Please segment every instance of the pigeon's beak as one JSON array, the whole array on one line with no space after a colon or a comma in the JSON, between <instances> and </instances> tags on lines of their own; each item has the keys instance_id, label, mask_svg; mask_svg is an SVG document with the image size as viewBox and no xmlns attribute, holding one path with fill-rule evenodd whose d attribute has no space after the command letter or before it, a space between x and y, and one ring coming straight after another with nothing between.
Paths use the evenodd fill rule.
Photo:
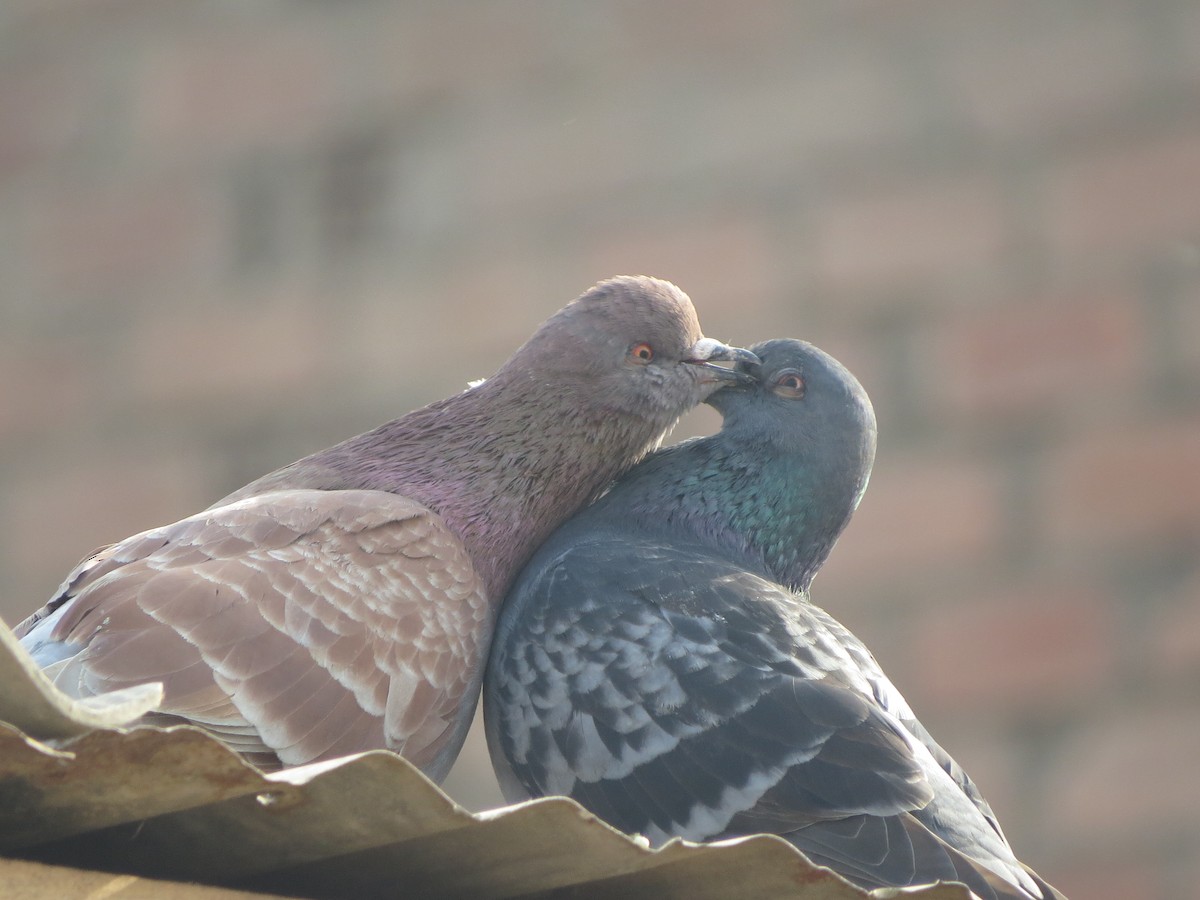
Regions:
<instances>
[{"instance_id":1,"label":"pigeon's beak","mask_svg":"<svg viewBox=\"0 0 1200 900\"><path fill-rule=\"evenodd\" d=\"M725 384L745 384L754 381L751 376L735 369L723 367L713 364L717 361L757 364L761 361L755 354L742 348L732 347L710 338L703 338L690 348L683 362L695 366L700 370L699 375L701 381Z\"/></svg>"}]
</instances>

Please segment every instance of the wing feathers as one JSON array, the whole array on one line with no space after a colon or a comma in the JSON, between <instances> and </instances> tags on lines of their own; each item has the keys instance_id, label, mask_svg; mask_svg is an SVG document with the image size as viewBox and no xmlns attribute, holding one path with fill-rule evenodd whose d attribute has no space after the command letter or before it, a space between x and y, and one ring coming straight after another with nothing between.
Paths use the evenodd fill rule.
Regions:
<instances>
[{"instance_id":1,"label":"wing feathers","mask_svg":"<svg viewBox=\"0 0 1200 900\"><path fill-rule=\"evenodd\" d=\"M83 563L68 577L60 595L22 626L32 642L67 644L73 659L59 668L61 682L75 692L92 693L139 681L162 680L167 691L161 713L219 730L232 746L276 754L288 764L385 745L431 762L430 747L444 748L457 731L462 698L478 684L481 634L486 641L490 617L480 581L462 545L434 513L416 503L385 492L295 490L248 498L127 539Z\"/></svg>"},{"instance_id":2,"label":"wing feathers","mask_svg":"<svg viewBox=\"0 0 1200 900\"><path fill-rule=\"evenodd\" d=\"M661 842L674 836L703 840L767 831L784 837L815 858L869 886L902 885L938 877L965 881L982 896L1037 896L1036 888L1013 857L974 787L944 752L905 725L912 713L867 651L848 631L797 594L718 558L645 540L637 545L598 536L545 559L519 581L505 611L506 622L489 660L488 735L509 800L532 794L567 793L618 828Z\"/></svg>"}]
</instances>

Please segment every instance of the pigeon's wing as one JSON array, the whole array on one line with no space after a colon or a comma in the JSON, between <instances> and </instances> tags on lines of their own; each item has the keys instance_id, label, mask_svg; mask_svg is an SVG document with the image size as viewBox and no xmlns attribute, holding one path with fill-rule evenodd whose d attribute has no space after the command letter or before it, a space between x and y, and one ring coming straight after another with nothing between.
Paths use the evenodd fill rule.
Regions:
<instances>
[{"instance_id":1,"label":"pigeon's wing","mask_svg":"<svg viewBox=\"0 0 1200 900\"><path fill-rule=\"evenodd\" d=\"M925 806L933 795L921 767L912 757L912 740L866 696L840 649L817 629L803 635L803 602L784 589L732 565L667 545L596 540L580 543L517 585L524 602L518 635L504 633L494 648L489 688L503 712L498 735L514 773L530 794L561 793L576 797L621 829L660 840L675 834L703 840L726 830L734 816L754 809L759 799L782 779L807 790L806 802L768 812L784 828L864 812L891 814ZM795 615L780 615L780 603Z\"/></svg>"},{"instance_id":2,"label":"pigeon's wing","mask_svg":"<svg viewBox=\"0 0 1200 900\"><path fill-rule=\"evenodd\" d=\"M161 681L166 689L160 714L202 725L254 759L273 755L289 766L372 748L392 747L423 767L447 768L462 738L464 701L472 707L490 618L483 587L462 544L435 513L411 500L380 491L288 490L247 498L127 539L96 554L71 573L53 601L19 627L26 645L65 692L87 696L141 682Z\"/></svg>"},{"instance_id":3,"label":"pigeon's wing","mask_svg":"<svg viewBox=\"0 0 1200 900\"><path fill-rule=\"evenodd\" d=\"M810 615L820 619L822 624L846 651L870 686L871 692L881 707L901 722L906 729L927 748L938 765L944 770L971 801L999 836L1004 838L1001 826L990 806L973 781L956 761L933 738L917 718L903 697L883 671L871 652L848 629L819 607L809 607Z\"/></svg>"},{"instance_id":4,"label":"pigeon's wing","mask_svg":"<svg viewBox=\"0 0 1200 900\"><path fill-rule=\"evenodd\" d=\"M966 879L990 896L1019 868L1009 849L916 738L880 704L852 655L804 597L698 549L601 537L577 542L562 553L543 552L510 594L490 660L485 710L494 760L509 798L565 793L624 831L644 834L656 843L676 835L698 840L766 831L780 834L825 863L867 885L906 884L942 878ZM949 836L935 834L923 820L934 809L955 818ZM985 862L982 867L956 849L964 838ZM944 791L955 795L947 805L938 795Z\"/></svg>"},{"instance_id":5,"label":"pigeon's wing","mask_svg":"<svg viewBox=\"0 0 1200 900\"><path fill-rule=\"evenodd\" d=\"M929 752L932 758L962 794L960 798L952 789L939 791L939 796L953 797L957 803L967 799L992 829L1007 852L1008 844L997 817L975 783L951 755L938 744L919 720L870 652L850 631L818 607L809 607L811 614L821 619L824 625L853 659L868 683L877 702L900 722ZM943 876L962 881L968 880L973 870L962 866L971 862L945 850L944 842L929 830L910 821L902 841L910 841L923 850L924 858L941 857L944 865L956 865L956 874ZM1062 894L1042 879L1038 874L1022 864L1022 868L1046 898L1062 898ZM995 848L994 838L984 832L971 829L978 842ZM885 823L864 821L857 823L844 822L842 828L870 827L883 828ZM958 821L976 822L969 812L961 809L955 817ZM806 850L813 859L821 859L820 848L813 842ZM836 840L836 830L832 827L823 829L829 840ZM984 888L977 886L974 892L986 897ZM817 830L811 830L808 838L817 838ZM930 818L934 810L928 810L922 817ZM1005 858L1005 854L996 849L997 857ZM948 815L939 808L938 812L944 819ZM941 782L941 776L934 774L933 779ZM898 828L898 823L892 822L889 827ZM804 835L797 833L795 843ZM981 854L986 855L989 851L983 847Z\"/></svg>"}]
</instances>

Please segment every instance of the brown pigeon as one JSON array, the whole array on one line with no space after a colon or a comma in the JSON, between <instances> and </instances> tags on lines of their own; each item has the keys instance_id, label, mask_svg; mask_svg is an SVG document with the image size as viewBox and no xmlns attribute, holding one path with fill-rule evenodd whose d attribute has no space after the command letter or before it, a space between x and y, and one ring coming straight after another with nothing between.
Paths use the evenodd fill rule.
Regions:
<instances>
[{"instance_id":1,"label":"brown pigeon","mask_svg":"<svg viewBox=\"0 0 1200 900\"><path fill-rule=\"evenodd\" d=\"M723 384L744 378L712 360L754 360L753 354L703 337L690 299L673 284L648 277L625 276L599 283L545 322L494 376L461 392L270 473L193 516L127 538L92 555L73 570L46 605L16 628L26 647L62 691L80 698L152 680L164 684L164 700L145 722L198 724L263 768L297 765L375 748L399 751L434 780L443 779L461 748L477 701L482 670L498 606L516 572L553 529L660 442L679 416Z\"/></svg>"}]
</instances>

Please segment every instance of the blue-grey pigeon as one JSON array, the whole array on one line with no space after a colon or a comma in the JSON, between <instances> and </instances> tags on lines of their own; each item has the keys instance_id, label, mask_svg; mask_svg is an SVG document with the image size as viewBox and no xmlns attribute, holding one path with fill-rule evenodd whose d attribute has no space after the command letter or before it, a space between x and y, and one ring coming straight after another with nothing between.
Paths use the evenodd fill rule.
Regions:
<instances>
[{"instance_id":1,"label":"blue-grey pigeon","mask_svg":"<svg viewBox=\"0 0 1200 900\"><path fill-rule=\"evenodd\" d=\"M92 555L71 572L50 601L16 629L58 688L82 697L142 682L162 681L166 698L146 722L198 724L264 768L296 765L375 748L395 749L437 781L449 771L470 725L498 605L519 566L560 522L656 445L681 414L721 385L744 377L711 362L754 357L702 335L690 298L670 283L647 277L620 277L598 284L553 316L488 380L262 477L195 515L127 538Z\"/></svg>"},{"instance_id":2,"label":"blue-grey pigeon","mask_svg":"<svg viewBox=\"0 0 1200 900\"><path fill-rule=\"evenodd\" d=\"M739 364L757 383L725 387L707 400L725 419L720 433L658 451L629 472L602 497L565 524L540 548L515 582L503 606L485 679L484 708L489 749L504 795L512 802L543 795L568 795L622 831L643 834L655 845L676 836L701 842L766 831L784 837L814 860L864 887L905 886L943 880L962 881L984 899L1059 896L1016 859L991 810L962 769L935 743L861 641L810 600L809 586L865 492L875 453L876 423L869 399L855 378L833 358L805 342L778 339L752 347L762 364Z\"/></svg>"}]
</instances>

